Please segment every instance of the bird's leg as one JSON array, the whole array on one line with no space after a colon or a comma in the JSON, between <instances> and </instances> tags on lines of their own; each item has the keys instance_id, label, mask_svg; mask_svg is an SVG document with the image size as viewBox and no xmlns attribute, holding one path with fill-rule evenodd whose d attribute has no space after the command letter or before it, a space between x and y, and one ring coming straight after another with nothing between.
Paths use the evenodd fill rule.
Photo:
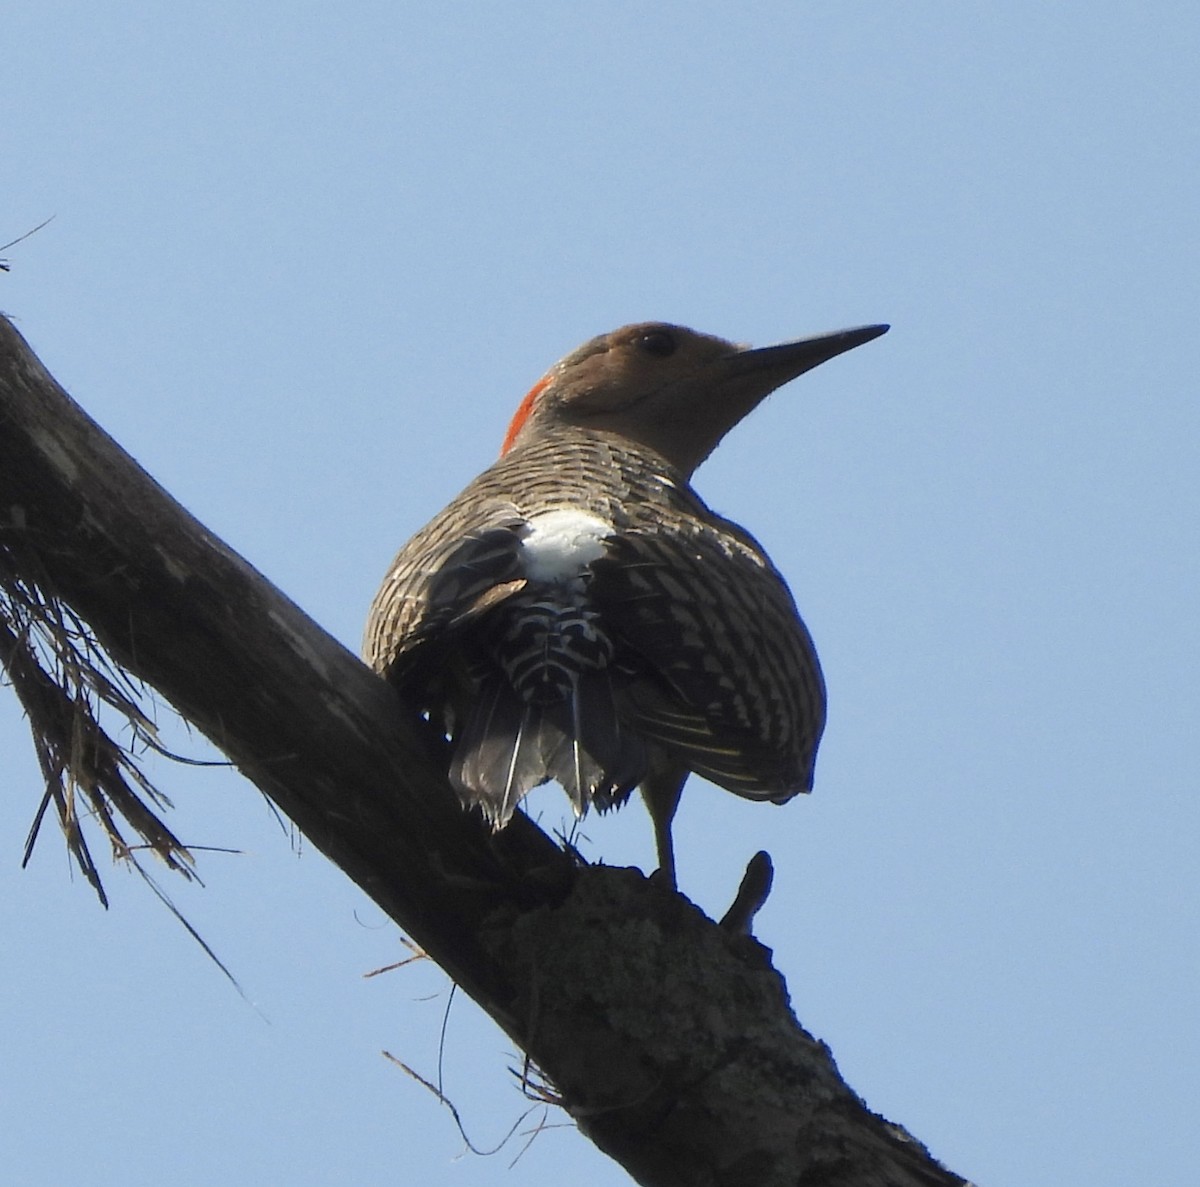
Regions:
<instances>
[{"instance_id":1,"label":"bird's leg","mask_svg":"<svg viewBox=\"0 0 1200 1187\"><path fill-rule=\"evenodd\" d=\"M741 935L750 935L754 917L767 900L773 881L773 867L769 854L760 850L750 860L734 901L720 921L720 926L726 930Z\"/></svg>"},{"instance_id":2,"label":"bird's leg","mask_svg":"<svg viewBox=\"0 0 1200 1187\"><path fill-rule=\"evenodd\" d=\"M653 823L659 864L658 874L673 890L676 886L675 867L671 830L671 826L688 773L687 768L673 765L665 766L654 764L639 789Z\"/></svg>"}]
</instances>

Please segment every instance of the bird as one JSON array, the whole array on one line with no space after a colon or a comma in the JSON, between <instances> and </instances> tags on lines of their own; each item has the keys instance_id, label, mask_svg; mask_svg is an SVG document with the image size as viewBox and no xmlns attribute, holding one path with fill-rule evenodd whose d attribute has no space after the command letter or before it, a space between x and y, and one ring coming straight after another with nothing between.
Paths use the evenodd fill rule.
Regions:
<instances>
[{"instance_id":1,"label":"bird","mask_svg":"<svg viewBox=\"0 0 1200 1187\"><path fill-rule=\"evenodd\" d=\"M691 486L692 475L725 435L773 391L813 368L888 331L888 325L868 325L756 349L665 322L641 322L595 337L557 362L522 399L503 439L500 456L399 550L371 604L364 635L364 658L433 729L452 785L466 808L478 808L493 831L505 827L527 791L551 779L561 784L578 816L619 806L638 788L653 822L660 875L676 886L671 824L686 780L692 772L744 798L782 803L810 790L826 709L825 685L814 645L783 576L750 532L712 511Z\"/></svg>"}]
</instances>

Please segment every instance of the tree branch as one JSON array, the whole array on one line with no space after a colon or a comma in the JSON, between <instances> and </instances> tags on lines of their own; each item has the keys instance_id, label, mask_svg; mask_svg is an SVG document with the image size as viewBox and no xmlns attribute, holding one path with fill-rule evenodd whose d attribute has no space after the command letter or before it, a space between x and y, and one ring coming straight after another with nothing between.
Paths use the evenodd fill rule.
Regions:
<instances>
[{"instance_id":1,"label":"tree branch","mask_svg":"<svg viewBox=\"0 0 1200 1187\"><path fill-rule=\"evenodd\" d=\"M827 1049L798 1026L766 949L716 926L690 904L633 870L581 866L521 815L496 837L461 810L419 722L409 719L395 693L170 497L63 392L8 321L0 318L0 566L84 622L118 666L156 689L203 732L492 1016L553 1084L582 1131L645 1185L962 1185L906 1133L870 1112L841 1079ZM7 659L23 636L9 620Z\"/></svg>"}]
</instances>

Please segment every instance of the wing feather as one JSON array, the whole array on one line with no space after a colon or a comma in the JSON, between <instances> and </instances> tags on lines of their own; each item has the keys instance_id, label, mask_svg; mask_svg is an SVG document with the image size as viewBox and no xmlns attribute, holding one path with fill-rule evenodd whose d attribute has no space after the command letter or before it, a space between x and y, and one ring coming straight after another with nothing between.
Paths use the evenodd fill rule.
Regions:
<instances>
[{"instance_id":1,"label":"wing feather","mask_svg":"<svg viewBox=\"0 0 1200 1187\"><path fill-rule=\"evenodd\" d=\"M708 516L656 524L653 529L631 530L613 542L608 558L597 563L593 595L631 662L643 666L646 678L630 682L625 698L627 712L636 720L636 728L682 758L693 770L736 793L753 798L784 800L811 787L813 762L824 719L824 686L815 650L784 580L751 536L709 512Z\"/></svg>"}]
</instances>

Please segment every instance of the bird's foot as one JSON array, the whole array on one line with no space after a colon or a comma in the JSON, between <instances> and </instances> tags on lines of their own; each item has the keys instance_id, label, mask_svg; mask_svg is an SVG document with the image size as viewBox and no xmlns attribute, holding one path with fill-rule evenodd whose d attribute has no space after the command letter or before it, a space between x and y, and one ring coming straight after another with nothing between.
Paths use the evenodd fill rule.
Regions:
<instances>
[{"instance_id":1,"label":"bird's foot","mask_svg":"<svg viewBox=\"0 0 1200 1187\"><path fill-rule=\"evenodd\" d=\"M678 892L674 869L661 866L648 875L649 882L657 888L674 892Z\"/></svg>"}]
</instances>

